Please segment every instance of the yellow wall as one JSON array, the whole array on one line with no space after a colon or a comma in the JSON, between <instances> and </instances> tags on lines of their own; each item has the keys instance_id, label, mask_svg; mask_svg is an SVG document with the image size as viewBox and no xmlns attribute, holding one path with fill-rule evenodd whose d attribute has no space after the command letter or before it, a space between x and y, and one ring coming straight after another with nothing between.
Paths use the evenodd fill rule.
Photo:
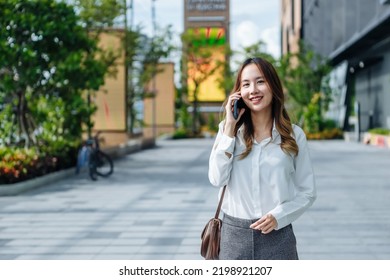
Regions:
<instances>
[{"instance_id":1,"label":"yellow wall","mask_svg":"<svg viewBox=\"0 0 390 280\"><path fill-rule=\"evenodd\" d=\"M174 131L175 123L175 98L174 75L174 63L161 63L158 68L163 71L159 71L156 76L156 88L157 90L155 99L156 133L156 137L162 133L170 133ZM145 125L144 132L145 137L152 136L153 134L153 98L146 98L144 101L144 121ZM149 90L151 90L153 86L152 81L149 85Z\"/></svg>"},{"instance_id":2,"label":"yellow wall","mask_svg":"<svg viewBox=\"0 0 390 280\"><path fill-rule=\"evenodd\" d=\"M224 90L219 87L218 79L222 79L222 67L212 75L207 78L200 86L198 96L198 101L203 102L223 102L226 98ZM214 64L209 67L211 68L215 67L216 61L225 61L224 48L222 47L213 47L212 56L212 63ZM193 95L194 88L194 84L190 76L193 75L191 63L189 63L188 66L189 71L188 85L188 97L191 102L194 100Z\"/></svg>"},{"instance_id":3,"label":"yellow wall","mask_svg":"<svg viewBox=\"0 0 390 280\"><path fill-rule=\"evenodd\" d=\"M126 111L125 76L124 55L121 51L121 36L123 36L123 30L111 30L101 34L100 41L100 45L107 49L112 49L120 55L116 63L115 76L106 77L105 83L98 92L95 92L91 101L97 105L97 112L93 115L94 126L93 128L94 132L98 131L102 131L101 135L104 140L101 146L106 147L122 145L127 143L129 139L129 135L126 130ZM175 124L175 109L174 104L175 98L174 75L174 63L164 63L159 66L163 71L158 73L156 77L156 86L157 90L156 103L156 136L166 132L170 133L174 132ZM144 100L144 119L145 127L142 132L142 139L153 138L152 124L153 98L148 98ZM152 82L148 87L152 89Z\"/></svg>"},{"instance_id":4,"label":"yellow wall","mask_svg":"<svg viewBox=\"0 0 390 280\"><path fill-rule=\"evenodd\" d=\"M123 54L123 52L117 62L116 75L113 77L107 77L105 83L92 99L92 102L98 106L98 111L93 115L94 126L94 130L125 131L126 129L126 113L125 102L126 98L125 91L125 69L123 65ZM122 33L113 31L101 34L100 45L106 49L112 49L116 52L120 54L122 45L120 37Z\"/></svg>"}]
</instances>

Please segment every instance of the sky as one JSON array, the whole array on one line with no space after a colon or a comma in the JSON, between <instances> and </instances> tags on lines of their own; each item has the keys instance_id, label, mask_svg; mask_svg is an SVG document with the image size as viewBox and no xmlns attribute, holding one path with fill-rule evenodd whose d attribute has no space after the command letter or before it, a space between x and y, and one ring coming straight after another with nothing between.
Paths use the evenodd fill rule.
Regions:
<instances>
[{"instance_id":1,"label":"sky","mask_svg":"<svg viewBox=\"0 0 390 280\"><path fill-rule=\"evenodd\" d=\"M280 0L230 0L230 42L233 50L238 50L242 46L247 46L259 41L260 39L266 43L266 51L276 57L280 57ZM184 0L155 0L156 22L161 28L171 24L176 35L174 40L179 43L180 39L179 34L183 32L184 24ZM133 21L134 25L141 24L145 33L152 35L152 11L151 13L152 0L133 0L134 8L134 17Z\"/></svg>"}]
</instances>

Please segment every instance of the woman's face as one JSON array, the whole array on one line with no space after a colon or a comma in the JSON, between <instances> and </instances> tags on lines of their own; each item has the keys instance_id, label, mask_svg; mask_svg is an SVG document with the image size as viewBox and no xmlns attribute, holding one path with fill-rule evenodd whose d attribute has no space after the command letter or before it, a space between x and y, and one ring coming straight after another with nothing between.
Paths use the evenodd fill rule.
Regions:
<instances>
[{"instance_id":1,"label":"woman's face","mask_svg":"<svg viewBox=\"0 0 390 280\"><path fill-rule=\"evenodd\" d=\"M259 112L265 109L270 107L272 102L272 93L262 73L254 63L245 66L243 70L241 76L241 85L240 92L243 99L245 103L249 108L253 112Z\"/></svg>"}]
</instances>

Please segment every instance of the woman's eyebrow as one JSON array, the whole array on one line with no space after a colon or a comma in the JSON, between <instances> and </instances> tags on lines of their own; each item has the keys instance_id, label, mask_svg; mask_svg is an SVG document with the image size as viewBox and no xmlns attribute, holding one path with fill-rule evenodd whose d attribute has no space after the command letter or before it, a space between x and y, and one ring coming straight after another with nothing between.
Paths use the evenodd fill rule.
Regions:
<instances>
[{"instance_id":1,"label":"woman's eyebrow","mask_svg":"<svg viewBox=\"0 0 390 280\"><path fill-rule=\"evenodd\" d=\"M259 76L254 79L256 80L261 79L265 79L264 78L263 76ZM240 82L251 81L249 79L245 79Z\"/></svg>"}]
</instances>

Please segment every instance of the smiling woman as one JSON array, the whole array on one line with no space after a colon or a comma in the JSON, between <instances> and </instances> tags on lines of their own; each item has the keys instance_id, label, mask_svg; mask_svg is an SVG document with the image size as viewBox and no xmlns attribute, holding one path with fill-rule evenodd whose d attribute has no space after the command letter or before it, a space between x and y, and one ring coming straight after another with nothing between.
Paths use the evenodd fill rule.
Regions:
<instances>
[{"instance_id":1,"label":"smiling woman","mask_svg":"<svg viewBox=\"0 0 390 280\"><path fill-rule=\"evenodd\" d=\"M301 128L292 124L284 106L284 96L281 83L273 66L267 61L261 58L248 58L240 67L232 92L225 102L226 117L219 125L219 130L209 159L209 179L212 185L219 187L227 185L224 201L221 208L224 214L222 225L220 252L219 259L298 259L295 235L291 224L311 206L316 197L314 178L305 135ZM232 103L240 99L245 103L245 107L240 109L238 117L234 119Z\"/></svg>"}]
</instances>

